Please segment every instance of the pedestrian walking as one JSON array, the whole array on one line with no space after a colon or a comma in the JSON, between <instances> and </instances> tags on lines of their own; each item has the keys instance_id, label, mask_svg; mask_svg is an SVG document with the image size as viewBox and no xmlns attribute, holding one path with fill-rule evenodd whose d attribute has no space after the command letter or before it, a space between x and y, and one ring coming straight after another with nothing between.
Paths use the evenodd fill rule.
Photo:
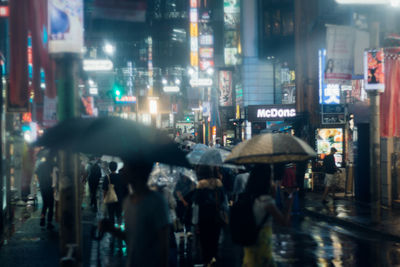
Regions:
<instances>
[{"instance_id":1,"label":"pedestrian walking","mask_svg":"<svg viewBox=\"0 0 400 267\"><path fill-rule=\"evenodd\" d=\"M195 188L195 183L188 177L180 172L178 180L175 186L174 192L174 196L176 200L176 206L177 226L177 230L183 230L190 231L191 223L191 204L189 199L190 194Z\"/></svg>"},{"instance_id":2,"label":"pedestrian walking","mask_svg":"<svg viewBox=\"0 0 400 267\"><path fill-rule=\"evenodd\" d=\"M46 225L46 214L47 216L47 229L52 229L55 227L52 223L54 208L54 202L52 174L54 165L54 161L49 157L42 157L38 166L36 170L36 174L39 182L39 185L42 197L43 203L40 221L40 226L43 227Z\"/></svg>"},{"instance_id":3,"label":"pedestrian walking","mask_svg":"<svg viewBox=\"0 0 400 267\"><path fill-rule=\"evenodd\" d=\"M336 165L334 155L337 151L337 149L331 146L330 153L324 158L323 163L323 167L325 174L325 178L324 182L325 186L324 192L322 198L322 203L325 204L329 202L325 199L328 195L330 191L332 194L333 199L335 199L335 189L337 181L336 180L336 173L341 171Z\"/></svg>"},{"instance_id":4,"label":"pedestrian walking","mask_svg":"<svg viewBox=\"0 0 400 267\"><path fill-rule=\"evenodd\" d=\"M158 182L157 184L153 185L154 190L158 192L163 195L168 205L170 222L171 222L169 230L169 267L174 267L178 265L178 254L177 241L175 235L175 226L174 222L176 222L176 211L175 213L176 205L176 201L172 191L169 187L165 182Z\"/></svg>"},{"instance_id":5,"label":"pedestrian walking","mask_svg":"<svg viewBox=\"0 0 400 267\"><path fill-rule=\"evenodd\" d=\"M111 173L104 178L103 185L104 197L108 189L108 185L111 183L114 187L115 192L117 196L117 202L110 203L106 203L107 207L108 213L109 218L114 225L116 218L119 226L122 222L122 205L124 200L128 194L128 190L127 186L120 175L120 174L116 173L117 169L117 163L112 160L109 164L109 169Z\"/></svg>"},{"instance_id":6,"label":"pedestrian walking","mask_svg":"<svg viewBox=\"0 0 400 267\"><path fill-rule=\"evenodd\" d=\"M249 172L245 169L239 169L239 174L237 174L234 181L233 192L233 202L235 202L238 198L239 195L244 192L249 176Z\"/></svg>"},{"instance_id":7,"label":"pedestrian walking","mask_svg":"<svg viewBox=\"0 0 400 267\"><path fill-rule=\"evenodd\" d=\"M193 201L198 207L198 218L197 231L199 235L203 264L210 266L216 263L218 252L218 242L222 227L228 223L228 202L226 194L223 187L222 181L218 178L219 174L218 167L207 166L205 165L200 165L196 170L199 181L193 196Z\"/></svg>"},{"instance_id":8,"label":"pedestrian walking","mask_svg":"<svg viewBox=\"0 0 400 267\"><path fill-rule=\"evenodd\" d=\"M53 195L55 203L55 218L56 222L59 222L60 215L59 202L60 198L59 185L59 169L56 163L57 163L57 159L53 167L51 177L52 175L52 181Z\"/></svg>"},{"instance_id":9,"label":"pedestrian walking","mask_svg":"<svg viewBox=\"0 0 400 267\"><path fill-rule=\"evenodd\" d=\"M275 266L272 254L272 223L273 219L281 225L288 225L290 220L290 214L293 201L292 193L290 193L286 205L286 212L283 213L276 207L274 197L270 194L275 190L273 190L271 175L271 170L269 165L256 165L251 172L246 187L245 194L249 195L253 199L252 210L254 217L256 226L259 231L255 243L244 247L244 251L243 266L247 267L270 266Z\"/></svg>"},{"instance_id":10,"label":"pedestrian walking","mask_svg":"<svg viewBox=\"0 0 400 267\"><path fill-rule=\"evenodd\" d=\"M150 190L148 183L149 175L152 169L152 164L145 162L133 162L125 161L123 169L120 172L121 176L130 184L134 193L125 199L123 206L125 225L125 231L115 227L107 220L100 221L100 230L111 232L113 235L125 240L127 245L127 266L138 266L159 267L168 266L169 240L169 229L170 223L167 204L164 198L160 193Z\"/></svg>"},{"instance_id":11,"label":"pedestrian walking","mask_svg":"<svg viewBox=\"0 0 400 267\"><path fill-rule=\"evenodd\" d=\"M101 176L102 176L101 169L99 165L99 159L95 158L94 162L92 162L89 166L89 171L88 180L90 196L90 205L93 211L97 212L97 192Z\"/></svg>"}]
</instances>

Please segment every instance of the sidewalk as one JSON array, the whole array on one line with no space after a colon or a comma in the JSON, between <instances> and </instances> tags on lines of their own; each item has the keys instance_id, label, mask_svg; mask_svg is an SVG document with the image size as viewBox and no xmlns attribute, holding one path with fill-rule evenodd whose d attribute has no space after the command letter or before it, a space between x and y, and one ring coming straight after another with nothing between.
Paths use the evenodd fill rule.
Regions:
<instances>
[{"instance_id":1,"label":"sidewalk","mask_svg":"<svg viewBox=\"0 0 400 267\"><path fill-rule=\"evenodd\" d=\"M48 230L39 226L40 218L40 210L38 207L26 206L15 206L15 216L12 225L9 227L2 245L0 248L0 258L1 266L8 267L8 266L31 267L39 266L43 267L47 267L59 266L59 247L58 226L52 230Z\"/></svg>"},{"instance_id":2,"label":"sidewalk","mask_svg":"<svg viewBox=\"0 0 400 267\"><path fill-rule=\"evenodd\" d=\"M60 255L59 248L59 225L53 220L55 227L52 231L39 226L42 203L40 197L37 206L13 206L14 212L14 218L12 224L8 227L3 241L0 245L0 265L6 267L12 266L25 267L52 267L60 265L60 259L65 255ZM100 242L92 238L92 227L97 225L97 221L104 215L100 212L96 213L85 207L81 212L82 220L82 245L83 262L82 266L104 266L108 267L117 266L124 266L124 261L125 257L116 256L110 249L110 245L111 239L109 235L105 236Z\"/></svg>"},{"instance_id":3,"label":"sidewalk","mask_svg":"<svg viewBox=\"0 0 400 267\"><path fill-rule=\"evenodd\" d=\"M381 207L381 219L379 223L374 223L372 219L372 210L370 204L358 202L351 198L339 197L339 199L334 201L330 200L329 204L323 205L321 202L321 197L322 193L307 192L303 203L302 204L302 210L304 215L317 218L322 220L326 220L341 225L349 227L355 227L359 230L368 232L372 234L384 236L388 239L398 242L400 242L400 210L391 208Z\"/></svg>"}]
</instances>

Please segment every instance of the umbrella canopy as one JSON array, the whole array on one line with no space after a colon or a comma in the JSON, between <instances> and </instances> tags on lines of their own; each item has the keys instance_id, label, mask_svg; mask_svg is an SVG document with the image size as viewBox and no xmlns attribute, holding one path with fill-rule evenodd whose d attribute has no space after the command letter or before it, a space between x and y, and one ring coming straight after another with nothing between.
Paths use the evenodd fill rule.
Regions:
<instances>
[{"instance_id":1,"label":"umbrella canopy","mask_svg":"<svg viewBox=\"0 0 400 267\"><path fill-rule=\"evenodd\" d=\"M185 153L179 149L177 144L173 143L171 139L163 132L157 129L149 127L133 121L114 117L106 117L102 118L75 118L64 121L49 129L43 135L35 144L37 146L44 146L53 149L59 149L92 154L116 156L127 159L138 159L151 162L161 162L173 165L186 166L190 166L185 157Z\"/></svg>"},{"instance_id":2,"label":"umbrella canopy","mask_svg":"<svg viewBox=\"0 0 400 267\"><path fill-rule=\"evenodd\" d=\"M269 133L255 136L251 139L241 143L233 149L231 154L224 161L228 163L241 164L270 163L302 161L316 156L315 151L306 143L302 140L296 137L290 135L277 133Z\"/></svg>"},{"instance_id":3,"label":"umbrella canopy","mask_svg":"<svg viewBox=\"0 0 400 267\"><path fill-rule=\"evenodd\" d=\"M192 147L193 152L194 151L199 150L208 150L209 148L207 145L200 143L196 144Z\"/></svg>"},{"instance_id":4,"label":"umbrella canopy","mask_svg":"<svg viewBox=\"0 0 400 267\"><path fill-rule=\"evenodd\" d=\"M224 149L218 148L208 148L206 149L202 149L194 150L187 155L187 158L192 165L200 165L217 166L221 166L230 167L229 165L224 163L224 161L230 153L230 152Z\"/></svg>"}]
</instances>

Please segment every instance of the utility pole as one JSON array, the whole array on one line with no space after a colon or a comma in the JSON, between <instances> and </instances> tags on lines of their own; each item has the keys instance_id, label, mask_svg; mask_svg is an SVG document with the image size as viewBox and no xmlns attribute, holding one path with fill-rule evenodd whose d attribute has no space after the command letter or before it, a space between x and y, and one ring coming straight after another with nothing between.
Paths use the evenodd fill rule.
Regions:
<instances>
[{"instance_id":1,"label":"utility pole","mask_svg":"<svg viewBox=\"0 0 400 267\"><path fill-rule=\"evenodd\" d=\"M295 67L296 75L295 79L296 91L296 109L298 114L309 115L303 118L310 118L302 121L302 126L312 126L314 129L319 123L320 118L317 109L318 105L317 74L317 59L318 47L316 47L316 39L313 30L310 26L314 24L318 16L318 0L294 0L295 21L294 25L295 35ZM308 135L306 138L308 142L313 143L313 135Z\"/></svg>"},{"instance_id":2,"label":"utility pole","mask_svg":"<svg viewBox=\"0 0 400 267\"><path fill-rule=\"evenodd\" d=\"M371 218L373 222L380 222L381 216L380 208L381 204L381 188L380 157L381 153L380 146L380 94L377 90L369 92L370 102L370 171L370 189L371 195L372 213L372 218ZM379 35L380 27L379 22L372 22L370 26L370 38L371 48L379 48Z\"/></svg>"},{"instance_id":3,"label":"utility pole","mask_svg":"<svg viewBox=\"0 0 400 267\"><path fill-rule=\"evenodd\" d=\"M77 246L73 254L75 261L69 266L80 267L82 262L81 243L81 200L80 187L81 183L79 177L78 159L77 155L66 151L59 152L60 172L60 238L60 243L62 258L68 253L68 244L73 244ZM58 99L58 108L57 112L59 121L70 119L77 115L77 83L79 54L65 53L55 58L57 66L57 75L56 80Z\"/></svg>"},{"instance_id":4,"label":"utility pole","mask_svg":"<svg viewBox=\"0 0 400 267\"><path fill-rule=\"evenodd\" d=\"M296 76L295 80L296 88L296 109L298 113L304 112L304 92L305 94L304 77L305 73L303 63L304 65L304 57L305 53L304 44L304 36L305 38L304 29L307 27L304 24L302 5L304 0L294 0L295 17L295 21L294 25L295 29L295 68Z\"/></svg>"}]
</instances>

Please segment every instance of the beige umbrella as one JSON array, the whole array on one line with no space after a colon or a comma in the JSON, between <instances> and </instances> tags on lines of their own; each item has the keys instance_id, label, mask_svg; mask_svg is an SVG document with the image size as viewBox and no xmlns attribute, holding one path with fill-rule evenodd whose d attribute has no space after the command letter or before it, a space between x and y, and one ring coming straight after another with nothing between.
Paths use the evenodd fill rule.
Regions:
<instances>
[{"instance_id":1,"label":"beige umbrella","mask_svg":"<svg viewBox=\"0 0 400 267\"><path fill-rule=\"evenodd\" d=\"M302 161L316 156L316 153L307 143L300 139L291 135L276 133L269 133L258 135L249 140L242 142L233 149L231 154L225 160L226 163L243 164L268 163L289 162Z\"/></svg>"}]
</instances>

